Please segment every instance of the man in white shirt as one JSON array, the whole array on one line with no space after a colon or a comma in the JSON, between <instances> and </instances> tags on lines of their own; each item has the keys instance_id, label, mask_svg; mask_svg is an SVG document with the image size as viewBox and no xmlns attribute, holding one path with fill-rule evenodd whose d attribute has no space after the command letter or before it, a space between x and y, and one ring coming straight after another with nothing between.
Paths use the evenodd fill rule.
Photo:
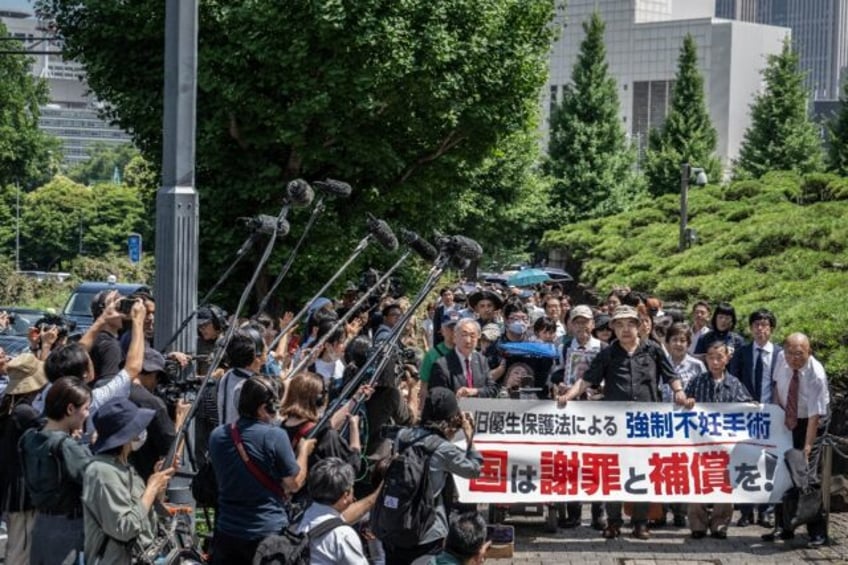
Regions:
<instances>
[{"instance_id":1,"label":"man in white shirt","mask_svg":"<svg viewBox=\"0 0 848 565\"><path fill-rule=\"evenodd\" d=\"M296 532L310 534L310 564L315 565L367 565L368 561L359 536L353 528L346 524L342 514L355 500L353 490L355 477L352 466L338 458L329 457L320 461L309 470L308 483L309 493L313 501L306 510Z\"/></svg>"},{"instance_id":2,"label":"man in white shirt","mask_svg":"<svg viewBox=\"0 0 848 565\"><path fill-rule=\"evenodd\" d=\"M793 448L802 450L809 461L811 452L823 418L827 417L830 398L826 374L821 363L812 356L808 337L801 333L793 333L785 339L783 352L779 355L774 372L774 387L775 401L785 410L785 426L792 432ZM820 546L826 542L824 520L819 519L807 525L810 546ZM782 527L780 509L776 509L776 531L762 536L764 541L773 541L777 538L786 540L794 537L794 532Z\"/></svg>"}]
</instances>

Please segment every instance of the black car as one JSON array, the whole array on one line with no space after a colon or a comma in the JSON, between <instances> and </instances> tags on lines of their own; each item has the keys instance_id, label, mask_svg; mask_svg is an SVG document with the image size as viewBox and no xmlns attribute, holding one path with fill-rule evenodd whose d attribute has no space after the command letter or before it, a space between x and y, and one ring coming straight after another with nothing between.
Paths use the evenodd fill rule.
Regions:
<instances>
[{"instance_id":1,"label":"black car","mask_svg":"<svg viewBox=\"0 0 848 565\"><path fill-rule=\"evenodd\" d=\"M76 332L83 333L92 325L91 303L93 298L100 292L106 290L115 290L122 296L127 296L139 290L150 290L146 285L135 283L96 282L86 281L77 286L68 299L61 314L67 319L76 323Z\"/></svg>"},{"instance_id":2,"label":"black car","mask_svg":"<svg viewBox=\"0 0 848 565\"><path fill-rule=\"evenodd\" d=\"M30 328L35 326L36 321L49 313L42 310L14 307L4 307L0 306L0 312L6 312L9 316L9 324L4 330L0 331L0 345L9 357L13 357L29 349L29 342L28 333Z\"/></svg>"}]
</instances>

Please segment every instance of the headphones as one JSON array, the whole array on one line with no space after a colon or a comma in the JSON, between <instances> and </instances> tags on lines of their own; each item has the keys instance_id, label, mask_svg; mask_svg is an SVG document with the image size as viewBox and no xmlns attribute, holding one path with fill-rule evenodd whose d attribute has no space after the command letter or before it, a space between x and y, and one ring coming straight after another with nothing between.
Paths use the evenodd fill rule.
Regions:
<instances>
[{"instance_id":1,"label":"headphones","mask_svg":"<svg viewBox=\"0 0 848 565\"><path fill-rule=\"evenodd\" d=\"M206 320L210 321L215 329L222 332L227 326L227 313L218 306L213 304L202 308L197 311L197 316L199 323L204 323L200 320L206 321Z\"/></svg>"},{"instance_id":2,"label":"headphones","mask_svg":"<svg viewBox=\"0 0 848 565\"><path fill-rule=\"evenodd\" d=\"M270 413L276 415L279 411L281 404L276 390L273 389L265 380L266 377L260 376L254 376L250 380L260 385L267 394L267 399L263 404Z\"/></svg>"}]
</instances>

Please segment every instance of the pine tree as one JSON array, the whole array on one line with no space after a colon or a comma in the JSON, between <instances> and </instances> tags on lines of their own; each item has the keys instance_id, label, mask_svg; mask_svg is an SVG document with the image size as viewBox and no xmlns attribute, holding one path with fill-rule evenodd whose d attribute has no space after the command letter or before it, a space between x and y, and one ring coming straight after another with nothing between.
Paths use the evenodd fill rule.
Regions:
<instances>
[{"instance_id":1,"label":"pine tree","mask_svg":"<svg viewBox=\"0 0 848 565\"><path fill-rule=\"evenodd\" d=\"M786 170L803 174L823 170L823 151L817 126L811 121L808 111L808 92L804 84L805 75L799 68L799 56L792 50L790 41L787 37L780 54L769 56L767 66L763 73L765 90L756 96L751 108L752 121L745 134L733 175L738 178L758 178L771 170Z\"/></svg>"},{"instance_id":2,"label":"pine tree","mask_svg":"<svg viewBox=\"0 0 848 565\"><path fill-rule=\"evenodd\" d=\"M829 125L828 129L829 139L829 160L828 165L830 170L842 176L848 176L848 79L843 86L843 91L840 103L840 108L838 113Z\"/></svg>"},{"instance_id":3,"label":"pine tree","mask_svg":"<svg viewBox=\"0 0 848 565\"><path fill-rule=\"evenodd\" d=\"M680 187L680 165L687 162L694 167L704 168L712 181L719 181L721 174L721 166L715 155L717 133L711 122L705 100L703 77L697 67L697 45L691 35L687 34L683 42L678 60L678 68L672 93L671 107L662 128L650 131L648 151L646 155L645 170L649 191L655 195L679 192Z\"/></svg>"},{"instance_id":4,"label":"pine tree","mask_svg":"<svg viewBox=\"0 0 848 565\"><path fill-rule=\"evenodd\" d=\"M598 13L594 13L589 21L582 23L586 35L572 73L572 83L565 87L562 101L551 115L548 172L554 179L553 196L570 221L611 214L623 210L637 189L638 183L634 182L633 166L635 155L628 145L621 123L616 81L609 75L603 38L605 25Z\"/></svg>"}]
</instances>

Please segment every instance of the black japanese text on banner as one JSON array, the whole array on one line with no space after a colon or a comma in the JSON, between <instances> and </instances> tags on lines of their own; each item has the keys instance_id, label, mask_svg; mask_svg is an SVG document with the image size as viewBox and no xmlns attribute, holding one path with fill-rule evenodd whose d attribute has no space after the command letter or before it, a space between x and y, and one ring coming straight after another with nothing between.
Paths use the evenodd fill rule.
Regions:
<instances>
[{"instance_id":1,"label":"black japanese text on banner","mask_svg":"<svg viewBox=\"0 0 848 565\"><path fill-rule=\"evenodd\" d=\"M462 503L508 503L573 501L650 501L654 502L753 503L777 502L791 483L782 456L792 445L791 433L785 428L783 410L775 405L733 404L698 404L690 411L662 403L599 402L591 401L571 402L562 410L550 401L486 399L462 399L460 409L474 413L476 426L474 446L485 457L481 477L471 480L454 477Z\"/></svg>"}]
</instances>

